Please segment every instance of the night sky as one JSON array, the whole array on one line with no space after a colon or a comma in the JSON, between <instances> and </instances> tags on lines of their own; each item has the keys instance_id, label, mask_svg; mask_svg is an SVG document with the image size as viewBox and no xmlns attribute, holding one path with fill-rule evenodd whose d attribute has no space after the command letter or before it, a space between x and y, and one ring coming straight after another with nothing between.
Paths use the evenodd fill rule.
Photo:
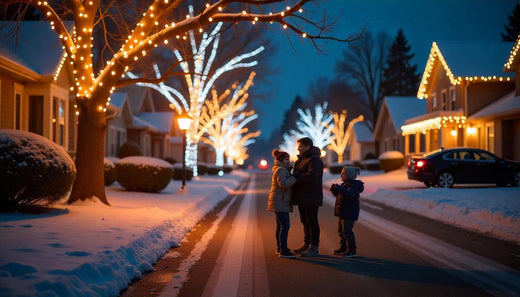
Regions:
<instances>
[{"instance_id":1,"label":"night sky","mask_svg":"<svg viewBox=\"0 0 520 297\"><path fill-rule=\"evenodd\" d=\"M401 27L415 56L413 63L418 65L418 72L422 75L432 42L438 40L501 41L501 36L515 5L519 1L510 0L361 0L331 0L321 1L320 10L327 10L327 15L336 15L343 11L332 35L342 38L358 32L366 25L368 30L374 33L385 31L393 40ZM278 45L278 50L274 55L275 63L279 65L280 71L272 77L269 87L275 91L268 101L258 103L259 127L262 132L261 137L267 139L274 129L281 125L283 115L297 95L307 97L309 85L320 77L333 78L335 66L347 44L329 41L321 46L325 53L319 54L308 40L301 42L293 37L293 49L287 39L286 35L273 26L270 36ZM254 86L261 88L266 86L259 83ZM313 8L312 3L307 9Z\"/></svg>"}]
</instances>

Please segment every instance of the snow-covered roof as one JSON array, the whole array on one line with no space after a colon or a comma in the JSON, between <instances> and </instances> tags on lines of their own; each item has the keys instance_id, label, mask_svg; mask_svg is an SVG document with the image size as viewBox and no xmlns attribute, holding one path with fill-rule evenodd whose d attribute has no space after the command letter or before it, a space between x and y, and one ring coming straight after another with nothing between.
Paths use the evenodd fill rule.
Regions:
<instances>
[{"instance_id":1,"label":"snow-covered roof","mask_svg":"<svg viewBox=\"0 0 520 297\"><path fill-rule=\"evenodd\" d=\"M516 114L520 116L520 96L514 96L515 92L514 90L506 95L475 113L468 118L471 119L479 119L489 117L496 117L508 115L512 114Z\"/></svg>"},{"instance_id":2,"label":"snow-covered roof","mask_svg":"<svg viewBox=\"0 0 520 297\"><path fill-rule=\"evenodd\" d=\"M170 133L173 116L173 112L147 112L143 113L139 113L138 116L141 119L157 128L160 132L165 132Z\"/></svg>"},{"instance_id":3,"label":"snow-covered roof","mask_svg":"<svg viewBox=\"0 0 520 297\"><path fill-rule=\"evenodd\" d=\"M361 121L363 122L358 122L354 124L353 129L356 136L356 140L359 142L371 142L372 140L372 135L373 135L369 128L367 126L365 121Z\"/></svg>"},{"instance_id":4,"label":"snow-covered roof","mask_svg":"<svg viewBox=\"0 0 520 297\"><path fill-rule=\"evenodd\" d=\"M505 73L503 70L504 61L506 61L514 44L510 42L478 42L456 41L440 41L432 43L430 54L422 77L417 96L419 98L427 98L427 89L428 85L431 80L431 74L435 61L439 60L453 85L460 84L463 80L474 81L497 81L510 80L514 77L514 73Z\"/></svg>"},{"instance_id":5,"label":"snow-covered roof","mask_svg":"<svg viewBox=\"0 0 520 297\"><path fill-rule=\"evenodd\" d=\"M520 46L520 34L519 34L515 43L505 63L504 67L504 71L507 72L515 72L515 69L520 62L520 50L519 52Z\"/></svg>"},{"instance_id":6,"label":"snow-covered roof","mask_svg":"<svg viewBox=\"0 0 520 297\"><path fill-rule=\"evenodd\" d=\"M127 94L125 93L119 92L115 92L110 95L110 103L116 107L120 109L123 105L127 97Z\"/></svg>"},{"instance_id":7,"label":"snow-covered roof","mask_svg":"<svg viewBox=\"0 0 520 297\"><path fill-rule=\"evenodd\" d=\"M142 119L137 116L133 116L134 123L135 127L146 127L150 128L154 130L159 130L159 129L150 123Z\"/></svg>"},{"instance_id":8,"label":"snow-covered roof","mask_svg":"<svg viewBox=\"0 0 520 297\"><path fill-rule=\"evenodd\" d=\"M43 21L24 21L19 23L20 29L16 41L9 42L6 46L0 47L0 55L16 63L41 75L54 75L57 70L64 53L62 46L55 31L51 29L49 22ZM0 35L8 34L7 31L14 25L0 26ZM66 22L65 26L69 29L73 27L73 22ZM6 20L2 24L8 23Z\"/></svg>"},{"instance_id":9,"label":"snow-covered roof","mask_svg":"<svg viewBox=\"0 0 520 297\"><path fill-rule=\"evenodd\" d=\"M421 100L414 96L388 96L383 99L388 109L390 118L391 118L396 129L400 129L400 127L404 125L406 120L420 115L426 113L427 108L426 104L426 100Z\"/></svg>"}]
</instances>

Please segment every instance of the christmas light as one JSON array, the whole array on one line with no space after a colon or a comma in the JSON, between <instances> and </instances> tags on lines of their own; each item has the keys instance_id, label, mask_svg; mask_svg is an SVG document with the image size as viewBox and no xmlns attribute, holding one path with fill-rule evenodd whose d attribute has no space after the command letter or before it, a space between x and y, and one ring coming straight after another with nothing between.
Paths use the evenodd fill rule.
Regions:
<instances>
[{"instance_id":1,"label":"christmas light","mask_svg":"<svg viewBox=\"0 0 520 297\"><path fill-rule=\"evenodd\" d=\"M291 133L298 138L309 137L313 140L314 145L322 149L329 144L332 137L332 130L334 126L333 122L333 116L325 113L328 103L324 101L323 106L317 105L315 107L315 116L312 115L309 109L305 109L305 114L300 108L297 111L300 117L296 124L299 131L291 130Z\"/></svg>"},{"instance_id":2,"label":"christmas light","mask_svg":"<svg viewBox=\"0 0 520 297\"><path fill-rule=\"evenodd\" d=\"M343 110L341 114L333 112L334 125L331 130L332 134L328 148L332 150L337 153L338 159L338 163L343 163L343 153L346 148L351 135L351 131L355 123L363 121L364 117L361 115L354 119L350 121L346 129L345 128L345 121L347 117L347 111Z\"/></svg>"}]
</instances>

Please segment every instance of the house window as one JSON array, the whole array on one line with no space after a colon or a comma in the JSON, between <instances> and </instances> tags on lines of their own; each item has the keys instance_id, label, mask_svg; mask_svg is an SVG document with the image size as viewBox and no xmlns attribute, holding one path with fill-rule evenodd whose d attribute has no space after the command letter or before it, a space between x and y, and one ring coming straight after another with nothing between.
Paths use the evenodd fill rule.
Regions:
<instances>
[{"instance_id":1,"label":"house window","mask_svg":"<svg viewBox=\"0 0 520 297\"><path fill-rule=\"evenodd\" d=\"M419 151L421 152L425 152L426 150L426 135L422 133L419 133L419 144L420 146Z\"/></svg>"},{"instance_id":2,"label":"house window","mask_svg":"<svg viewBox=\"0 0 520 297\"><path fill-rule=\"evenodd\" d=\"M408 151L411 153L415 153L416 149L415 151L415 136L414 134L410 134L409 136L408 134L408 146L409 144Z\"/></svg>"},{"instance_id":3,"label":"house window","mask_svg":"<svg viewBox=\"0 0 520 297\"><path fill-rule=\"evenodd\" d=\"M437 99L436 95L432 95L432 107L434 111L437 107Z\"/></svg>"},{"instance_id":4,"label":"house window","mask_svg":"<svg viewBox=\"0 0 520 297\"><path fill-rule=\"evenodd\" d=\"M53 97L52 109L52 117L53 137L53 141L61 146L65 146L65 100L62 100L56 97Z\"/></svg>"},{"instance_id":5,"label":"house window","mask_svg":"<svg viewBox=\"0 0 520 297\"><path fill-rule=\"evenodd\" d=\"M454 87L451 87L450 90L450 110L455 110L456 96L456 92Z\"/></svg>"},{"instance_id":6,"label":"house window","mask_svg":"<svg viewBox=\"0 0 520 297\"><path fill-rule=\"evenodd\" d=\"M489 123L487 124L486 125L486 149L491 152L494 153L495 149L494 143L495 143L494 129L494 125L493 123Z\"/></svg>"},{"instance_id":7,"label":"house window","mask_svg":"<svg viewBox=\"0 0 520 297\"><path fill-rule=\"evenodd\" d=\"M21 103L22 105L21 98L21 94L17 93L15 95L15 102L14 107L15 111L14 116L14 127L16 130L20 130L21 128L22 114L22 110Z\"/></svg>"},{"instance_id":8,"label":"house window","mask_svg":"<svg viewBox=\"0 0 520 297\"><path fill-rule=\"evenodd\" d=\"M43 136L44 124L43 126L44 103L44 96L40 95L29 95L29 131Z\"/></svg>"},{"instance_id":9,"label":"house window","mask_svg":"<svg viewBox=\"0 0 520 297\"><path fill-rule=\"evenodd\" d=\"M442 90L441 94L441 98L442 102L440 103L442 104L441 109L443 110L447 110L447 94L446 90Z\"/></svg>"}]
</instances>

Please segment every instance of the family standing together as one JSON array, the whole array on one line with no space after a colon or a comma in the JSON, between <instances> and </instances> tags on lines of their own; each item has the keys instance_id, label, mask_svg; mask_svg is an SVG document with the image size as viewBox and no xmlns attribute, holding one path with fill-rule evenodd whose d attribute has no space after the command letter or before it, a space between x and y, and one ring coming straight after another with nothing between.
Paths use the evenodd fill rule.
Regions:
<instances>
[{"instance_id":1,"label":"family standing together","mask_svg":"<svg viewBox=\"0 0 520 297\"><path fill-rule=\"evenodd\" d=\"M277 149L273 150L274 164L272 169L273 173L268 203L268 210L274 212L276 216L276 242L277 246L276 253L280 258L295 258L297 253L304 257L319 256L320 228L318 217L318 211L323 203L323 191L322 187L323 171L323 162L321 158L321 150L313 144L312 138L304 137L297 141L299 154L293 168L288 153ZM333 253L347 257L356 257L356 242L353 230L354 224L359 216L359 195L364 189L363 182L356 179L359 172L358 168L346 166L341 171L341 184L333 184L330 190L336 198L334 213L338 218L338 233L340 240L340 247ZM293 206L297 206L300 216L300 220L303 226L304 236L302 246L294 250L288 249L287 242L290 225L289 213L293 211Z\"/></svg>"}]
</instances>

